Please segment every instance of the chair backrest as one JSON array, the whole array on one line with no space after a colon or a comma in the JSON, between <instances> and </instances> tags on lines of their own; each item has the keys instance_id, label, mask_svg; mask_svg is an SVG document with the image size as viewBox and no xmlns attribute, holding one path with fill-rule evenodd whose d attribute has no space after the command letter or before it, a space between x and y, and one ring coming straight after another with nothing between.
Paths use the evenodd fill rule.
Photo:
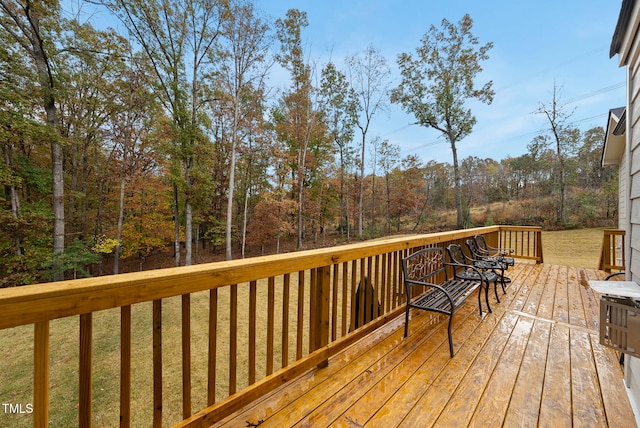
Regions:
<instances>
[{"instance_id":1,"label":"chair backrest","mask_svg":"<svg viewBox=\"0 0 640 428\"><path fill-rule=\"evenodd\" d=\"M481 255L476 242L474 239L468 239L465 241L470 253L472 257L476 259Z\"/></svg>"},{"instance_id":2,"label":"chair backrest","mask_svg":"<svg viewBox=\"0 0 640 428\"><path fill-rule=\"evenodd\" d=\"M444 253L443 249L439 247L427 248L415 252L407 257L402 259L402 266L405 285L408 292L410 285L416 285L412 282L432 282L436 281L436 276L444 273L446 279L446 269Z\"/></svg>"},{"instance_id":3,"label":"chair backrest","mask_svg":"<svg viewBox=\"0 0 640 428\"><path fill-rule=\"evenodd\" d=\"M452 263L466 265L466 259L461 246L458 244L451 244L447 246L447 251Z\"/></svg>"},{"instance_id":4,"label":"chair backrest","mask_svg":"<svg viewBox=\"0 0 640 428\"><path fill-rule=\"evenodd\" d=\"M475 235L474 238L474 240L477 246L480 250L482 250L486 251L488 248L484 235Z\"/></svg>"}]
</instances>

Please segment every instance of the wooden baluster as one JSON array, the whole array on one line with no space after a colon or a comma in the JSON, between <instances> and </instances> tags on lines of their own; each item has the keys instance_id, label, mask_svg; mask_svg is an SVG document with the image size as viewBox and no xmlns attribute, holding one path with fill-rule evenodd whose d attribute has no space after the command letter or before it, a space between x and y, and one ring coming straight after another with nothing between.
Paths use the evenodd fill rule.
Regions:
<instances>
[{"instance_id":1,"label":"wooden baluster","mask_svg":"<svg viewBox=\"0 0 640 428\"><path fill-rule=\"evenodd\" d=\"M399 252L395 251L390 255L390 259L389 261L390 265L389 272L392 290L392 308L396 308L399 303L398 301L399 297L397 278L395 267L397 263L398 253Z\"/></svg>"},{"instance_id":2,"label":"wooden baluster","mask_svg":"<svg viewBox=\"0 0 640 428\"><path fill-rule=\"evenodd\" d=\"M268 292L267 323L267 344L266 367L266 375L269 375L273 373L274 361L274 348L275 312L275 279L273 276L268 278Z\"/></svg>"},{"instance_id":3,"label":"wooden baluster","mask_svg":"<svg viewBox=\"0 0 640 428\"><path fill-rule=\"evenodd\" d=\"M380 300L381 296L383 296L380 283L380 277L379 273L380 267L380 256L376 255L373 262L374 270L372 274L373 276L374 296L373 319L377 318L381 315L380 311L381 309Z\"/></svg>"},{"instance_id":4,"label":"wooden baluster","mask_svg":"<svg viewBox=\"0 0 640 428\"><path fill-rule=\"evenodd\" d=\"M331 270L329 266L326 266L315 269L315 295L314 299L315 306L312 329L314 332L314 350L320 349L329 343L329 312L330 290ZM321 362L318 367L326 367L328 363L328 359Z\"/></svg>"},{"instance_id":5,"label":"wooden baluster","mask_svg":"<svg viewBox=\"0 0 640 428\"><path fill-rule=\"evenodd\" d=\"M191 302L190 295L188 294L182 296L182 378L183 418L185 419L191 416L192 411L191 396L191 308Z\"/></svg>"},{"instance_id":6,"label":"wooden baluster","mask_svg":"<svg viewBox=\"0 0 640 428\"><path fill-rule=\"evenodd\" d=\"M309 354L317 349L315 346L316 341L315 338L316 330L315 326L316 318L316 309L317 285L317 269L311 269L310 272L310 285L309 308L309 326L310 326L308 338L309 340Z\"/></svg>"},{"instance_id":7,"label":"wooden baluster","mask_svg":"<svg viewBox=\"0 0 640 428\"><path fill-rule=\"evenodd\" d=\"M49 337L49 321L43 321L35 324L34 329L34 398L33 407L34 409L33 424L35 428L45 428L49 426L49 348L50 344Z\"/></svg>"},{"instance_id":8,"label":"wooden baluster","mask_svg":"<svg viewBox=\"0 0 640 428\"><path fill-rule=\"evenodd\" d=\"M230 334L229 344L230 348L229 357L229 395L233 395L237 390L237 337L238 303L238 287L236 283L230 287Z\"/></svg>"},{"instance_id":9,"label":"wooden baluster","mask_svg":"<svg viewBox=\"0 0 640 428\"><path fill-rule=\"evenodd\" d=\"M357 273L357 261L353 260L351 264L351 288L350 311L350 331L354 331L356 323L355 314L356 301Z\"/></svg>"},{"instance_id":10,"label":"wooden baluster","mask_svg":"<svg viewBox=\"0 0 640 428\"><path fill-rule=\"evenodd\" d=\"M283 368L288 366L289 350L289 316L290 294L290 274L288 273L283 276L283 300L282 323L282 366Z\"/></svg>"},{"instance_id":11,"label":"wooden baluster","mask_svg":"<svg viewBox=\"0 0 640 428\"><path fill-rule=\"evenodd\" d=\"M152 337L153 347L153 427L162 427L162 300L153 300L153 333Z\"/></svg>"},{"instance_id":12,"label":"wooden baluster","mask_svg":"<svg viewBox=\"0 0 640 428\"><path fill-rule=\"evenodd\" d=\"M348 263L343 261L342 266L342 320L341 318L342 326L342 336L345 336L347 333L347 325L348 313L347 311L349 306L348 303L349 302L348 297Z\"/></svg>"},{"instance_id":13,"label":"wooden baluster","mask_svg":"<svg viewBox=\"0 0 640 428\"><path fill-rule=\"evenodd\" d=\"M249 287L249 324L248 355L248 381L249 385L255 384L256 378L256 323L257 301L257 281L251 281Z\"/></svg>"},{"instance_id":14,"label":"wooden baluster","mask_svg":"<svg viewBox=\"0 0 640 428\"><path fill-rule=\"evenodd\" d=\"M305 275L304 271L298 271L298 315L297 328L296 351L296 359L298 360L302 358L303 350L303 337L304 315L304 299L305 279Z\"/></svg>"},{"instance_id":15,"label":"wooden baluster","mask_svg":"<svg viewBox=\"0 0 640 428\"><path fill-rule=\"evenodd\" d=\"M131 416L131 305L121 307L121 336L120 340L121 346L120 352L121 356L120 379L120 428L129 428Z\"/></svg>"},{"instance_id":16,"label":"wooden baluster","mask_svg":"<svg viewBox=\"0 0 640 428\"><path fill-rule=\"evenodd\" d=\"M217 358L217 323L218 301L218 289L211 289L209 297L209 325L208 368L207 402L208 407L216 403Z\"/></svg>"},{"instance_id":17,"label":"wooden baluster","mask_svg":"<svg viewBox=\"0 0 640 428\"><path fill-rule=\"evenodd\" d=\"M386 293L383 299L382 311L385 313L389 312L391 308L391 288L389 272L391 259L388 253L384 253L382 260L382 282L385 288Z\"/></svg>"},{"instance_id":18,"label":"wooden baluster","mask_svg":"<svg viewBox=\"0 0 640 428\"><path fill-rule=\"evenodd\" d=\"M360 259L359 284L360 289L360 293L358 301L356 304L359 305L360 309L357 322L358 322L358 327L362 327L364 325L365 315L365 298L366 294L365 279L365 259Z\"/></svg>"},{"instance_id":19,"label":"wooden baluster","mask_svg":"<svg viewBox=\"0 0 640 428\"><path fill-rule=\"evenodd\" d=\"M79 365L79 427L91 427L92 386L92 313L80 314L80 324L79 328L80 334L79 342L80 346Z\"/></svg>"},{"instance_id":20,"label":"wooden baluster","mask_svg":"<svg viewBox=\"0 0 640 428\"><path fill-rule=\"evenodd\" d=\"M337 331L338 299L339 267L336 263L333 267L333 278L331 286L332 299L331 310L331 341L335 341L337 338Z\"/></svg>"}]
</instances>

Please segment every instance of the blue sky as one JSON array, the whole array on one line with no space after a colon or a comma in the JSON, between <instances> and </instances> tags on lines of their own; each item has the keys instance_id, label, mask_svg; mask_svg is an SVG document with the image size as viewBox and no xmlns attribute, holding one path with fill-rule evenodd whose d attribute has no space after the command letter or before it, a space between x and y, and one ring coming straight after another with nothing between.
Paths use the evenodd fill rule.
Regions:
<instances>
[{"instance_id":1,"label":"blue sky","mask_svg":"<svg viewBox=\"0 0 640 428\"><path fill-rule=\"evenodd\" d=\"M482 44L491 41L495 46L489 53L480 81L492 80L496 94L491 105L478 105L473 108L477 123L472 134L457 145L460 159L468 156L491 157L497 160L526 153L528 143L547 126L543 116L533 114L540 102L549 103L555 81L562 89L560 101L566 103L568 109L575 109L571 121L583 131L596 126L605 127L608 109L625 105L625 70L618 67L617 57L609 59L609 48L622 1L567 0L505 1L492 0L476 1L469 0L423 1L409 0L350 1L324 0L256 0L255 5L274 17L283 17L288 9L296 8L307 12L309 24L302 36L311 56L322 65L331 58L338 64L345 56L360 52L371 44L382 52L388 60L397 83L399 79L396 58L400 52L412 52L432 24L439 26L443 18L456 22L467 12L474 21L473 32ZM450 147L436 131L409 124L416 120L395 105L390 107L389 113L374 117L371 133L400 146L402 155L417 154L425 161L432 160L452 163Z\"/></svg>"},{"instance_id":2,"label":"blue sky","mask_svg":"<svg viewBox=\"0 0 640 428\"><path fill-rule=\"evenodd\" d=\"M473 110L477 123L472 134L458 144L459 159L469 156L488 157L500 160L508 156L518 156L527 152L527 144L547 127L544 116L533 114L541 102L548 103L551 99L554 82L562 89L560 101L575 110L571 119L583 131L596 126L605 127L608 109L625 105L625 70L618 67L617 57L609 59L609 49L622 0L537 0L521 1L487 0L450 0L444 1L420 0L254 0L256 7L272 18L284 17L288 9L296 8L307 12L309 25L302 34L308 55L321 67L331 59L339 66L346 56L362 52L369 44L379 49L387 59L397 84L400 80L395 57L402 52L413 52L432 23L439 27L443 17L455 23L467 12L474 20L473 32L482 44L490 41L494 44L478 82L493 80L493 87L496 92L492 105L474 104ZM450 146L436 131L411 124L416 120L396 105L391 105L388 112L374 117L369 136L378 136L400 146L402 156L416 154L425 161L452 162ZM122 29L121 25L104 11L91 18L97 26L110 25ZM68 10L92 8L78 0L65 0ZM286 76L274 68L272 84L286 85Z\"/></svg>"}]
</instances>

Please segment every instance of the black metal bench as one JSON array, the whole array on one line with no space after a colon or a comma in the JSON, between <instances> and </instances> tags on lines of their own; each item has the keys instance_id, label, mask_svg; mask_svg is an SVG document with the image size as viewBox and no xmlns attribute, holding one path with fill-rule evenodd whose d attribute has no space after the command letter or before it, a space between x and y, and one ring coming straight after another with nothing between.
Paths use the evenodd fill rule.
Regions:
<instances>
[{"instance_id":1,"label":"black metal bench","mask_svg":"<svg viewBox=\"0 0 640 428\"><path fill-rule=\"evenodd\" d=\"M454 313L476 289L486 282L486 291L489 286L485 275L475 268L470 266L471 270L477 273L476 279L463 279L457 278L449 279L447 268L450 263L446 263L443 248L436 247L423 249L415 252L402 260L402 265L407 301L406 306L404 338L408 336L409 310L413 308L441 313L449 316L448 333L450 356L454 356L451 330ZM478 300L480 315L482 315L481 292L478 291ZM488 303L488 290L485 294ZM422 291L418 296L416 290Z\"/></svg>"}]
</instances>

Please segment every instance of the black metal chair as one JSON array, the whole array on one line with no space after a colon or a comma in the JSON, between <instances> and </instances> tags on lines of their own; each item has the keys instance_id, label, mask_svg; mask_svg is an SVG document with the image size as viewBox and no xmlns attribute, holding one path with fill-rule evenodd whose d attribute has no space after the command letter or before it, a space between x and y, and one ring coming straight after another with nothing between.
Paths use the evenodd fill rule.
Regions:
<instances>
[{"instance_id":1,"label":"black metal chair","mask_svg":"<svg viewBox=\"0 0 640 428\"><path fill-rule=\"evenodd\" d=\"M478 247L473 239L467 239L465 242L468 249L471 255L471 259L474 264L479 264L486 270L491 270L496 273L499 277L503 293L506 294L505 284L510 283L511 279L505 276L505 272L509 266L502 258L494 256L485 256L480 253ZM499 303L500 302L496 292L496 297Z\"/></svg>"},{"instance_id":2,"label":"black metal chair","mask_svg":"<svg viewBox=\"0 0 640 428\"><path fill-rule=\"evenodd\" d=\"M451 262L447 264L452 267L454 271L454 276L459 279L474 281L479 281L483 283L485 288L485 298L488 309L488 312L492 312L489 302L488 296L489 284L493 282L496 296L499 303L497 291L498 274L493 271L490 264L474 263L474 261L466 256L459 244L451 244L446 248Z\"/></svg>"},{"instance_id":3,"label":"black metal chair","mask_svg":"<svg viewBox=\"0 0 640 428\"><path fill-rule=\"evenodd\" d=\"M515 249L509 248L499 248L493 247L488 245L484 236L485 235L475 235L473 238L480 252L481 253L487 256L503 257L510 266L514 266L514 261L513 257L507 257L508 255L513 253Z\"/></svg>"},{"instance_id":4,"label":"black metal chair","mask_svg":"<svg viewBox=\"0 0 640 428\"><path fill-rule=\"evenodd\" d=\"M608 281L613 278L617 276L624 276L626 275L625 271L621 271L619 272L611 273L605 277L605 280Z\"/></svg>"}]
</instances>

